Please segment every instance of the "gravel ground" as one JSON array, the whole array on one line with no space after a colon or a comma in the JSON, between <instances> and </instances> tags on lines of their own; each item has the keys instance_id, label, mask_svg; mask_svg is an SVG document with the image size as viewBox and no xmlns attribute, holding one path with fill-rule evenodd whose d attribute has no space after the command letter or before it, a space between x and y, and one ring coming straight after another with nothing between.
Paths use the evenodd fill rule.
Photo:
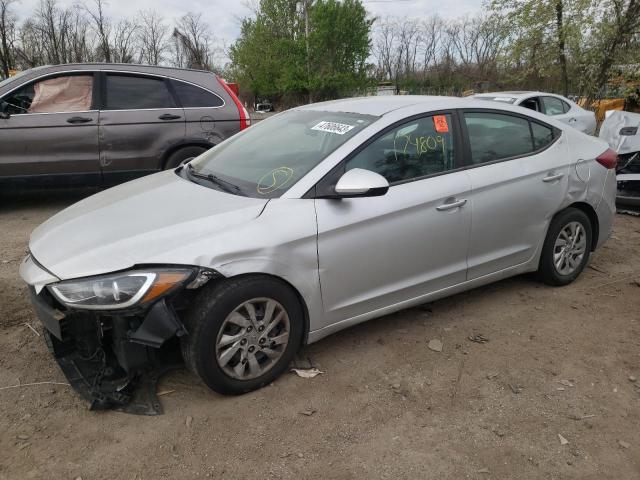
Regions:
<instances>
[{"instance_id":1,"label":"gravel ground","mask_svg":"<svg viewBox=\"0 0 640 480\"><path fill-rule=\"evenodd\" d=\"M1 387L37 382L66 382L40 337L25 324L41 329L28 303L27 292L18 275L18 265L25 252L30 231L49 216L87 194L83 191L4 195L0 199L0 415L0 479L91 479L292 478L354 479L358 478L463 479L640 479L640 380L640 324L640 217L617 216L614 235L595 255L580 279L566 288L548 288L525 275L356 326L303 349L297 362L304 366L310 362L326 373L309 380L288 373L267 388L239 397L223 397L211 392L186 371L176 371L164 377L159 388L166 413L158 417L142 417L112 412L91 412L68 386L48 384L5 389ZM441 353L427 348L433 339L443 342ZM484 344L468 340L476 334L489 340Z\"/></svg>"}]
</instances>

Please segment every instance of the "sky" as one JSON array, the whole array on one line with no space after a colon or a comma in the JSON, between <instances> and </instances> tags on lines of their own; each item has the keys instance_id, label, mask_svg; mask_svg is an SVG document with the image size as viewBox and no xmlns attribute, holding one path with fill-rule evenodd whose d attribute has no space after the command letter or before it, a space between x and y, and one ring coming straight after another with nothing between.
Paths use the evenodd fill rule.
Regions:
<instances>
[{"instance_id":1,"label":"sky","mask_svg":"<svg viewBox=\"0 0 640 480\"><path fill-rule=\"evenodd\" d=\"M128 0L107 0L107 14L116 19L125 17L132 18L138 11L152 9L157 11L168 20L179 17L188 12L201 13L206 21L211 25L214 36L228 46L236 39L239 33L241 19L251 15L247 0ZM482 0L364 0L365 6L371 15L382 17L389 15L394 16L404 16L418 18L437 14L444 18L452 18L478 12L481 8ZM29 15L37 8L38 0L20 0L12 6L19 18L23 19ZM57 0L60 6L72 6L76 0Z\"/></svg>"}]
</instances>

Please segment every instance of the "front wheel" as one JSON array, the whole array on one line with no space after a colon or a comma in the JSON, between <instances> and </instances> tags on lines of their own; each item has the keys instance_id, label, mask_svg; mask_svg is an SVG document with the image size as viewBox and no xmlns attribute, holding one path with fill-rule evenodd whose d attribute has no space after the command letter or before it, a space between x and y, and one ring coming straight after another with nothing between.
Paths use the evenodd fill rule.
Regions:
<instances>
[{"instance_id":1,"label":"front wheel","mask_svg":"<svg viewBox=\"0 0 640 480\"><path fill-rule=\"evenodd\" d=\"M538 273L542 281L548 285L561 286L571 283L578 277L588 262L592 245L592 227L588 216L581 210L574 208L568 208L555 216L551 222L543 247Z\"/></svg>"},{"instance_id":2,"label":"front wheel","mask_svg":"<svg viewBox=\"0 0 640 480\"><path fill-rule=\"evenodd\" d=\"M303 311L296 295L289 286L275 279L256 276L224 281L202 291L185 320L189 334L181 339L182 351L188 368L198 375L212 390L223 394L242 394L269 384L285 370L301 344L303 331Z\"/></svg>"}]
</instances>

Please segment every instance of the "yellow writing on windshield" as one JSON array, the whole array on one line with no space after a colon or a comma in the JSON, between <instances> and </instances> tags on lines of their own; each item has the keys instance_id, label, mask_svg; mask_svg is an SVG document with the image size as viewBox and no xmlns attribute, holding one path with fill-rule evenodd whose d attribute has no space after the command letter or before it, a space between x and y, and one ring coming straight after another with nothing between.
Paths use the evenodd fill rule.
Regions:
<instances>
[{"instance_id":1,"label":"yellow writing on windshield","mask_svg":"<svg viewBox=\"0 0 640 480\"><path fill-rule=\"evenodd\" d=\"M260 178L257 184L257 192L262 195L267 195L281 188L289 182L293 176L294 170L288 167L283 166L272 170Z\"/></svg>"}]
</instances>

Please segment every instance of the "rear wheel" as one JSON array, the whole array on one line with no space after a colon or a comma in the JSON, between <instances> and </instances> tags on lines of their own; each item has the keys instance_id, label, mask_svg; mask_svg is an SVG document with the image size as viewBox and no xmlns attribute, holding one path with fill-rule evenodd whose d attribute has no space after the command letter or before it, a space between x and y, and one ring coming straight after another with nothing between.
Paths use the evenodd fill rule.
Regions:
<instances>
[{"instance_id":1,"label":"rear wheel","mask_svg":"<svg viewBox=\"0 0 640 480\"><path fill-rule=\"evenodd\" d=\"M303 311L296 295L289 286L275 279L257 276L225 281L201 292L185 321L189 334L181 339L183 355L188 368L198 375L212 390L224 394L241 394L262 387L277 378L287 367L301 343L303 330Z\"/></svg>"},{"instance_id":2,"label":"rear wheel","mask_svg":"<svg viewBox=\"0 0 640 480\"><path fill-rule=\"evenodd\" d=\"M165 163L165 170L176 168L184 163L189 160L198 156L207 150L203 147L195 146L191 146L178 149L170 155Z\"/></svg>"},{"instance_id":3,"label":"rear wheel","mask_svg":"<svg viewBox=\"0 0 640 480\"><path fill-rule=\"evenodd\" d=\"M550 285L559 286L566 285L574 281L580 274L588 262L592 245L592 227L588 216L580 210L575 208L569 208L555 215L550 225L543 247L538 273L542 281Z\"/></svg>"}]
</instances>

